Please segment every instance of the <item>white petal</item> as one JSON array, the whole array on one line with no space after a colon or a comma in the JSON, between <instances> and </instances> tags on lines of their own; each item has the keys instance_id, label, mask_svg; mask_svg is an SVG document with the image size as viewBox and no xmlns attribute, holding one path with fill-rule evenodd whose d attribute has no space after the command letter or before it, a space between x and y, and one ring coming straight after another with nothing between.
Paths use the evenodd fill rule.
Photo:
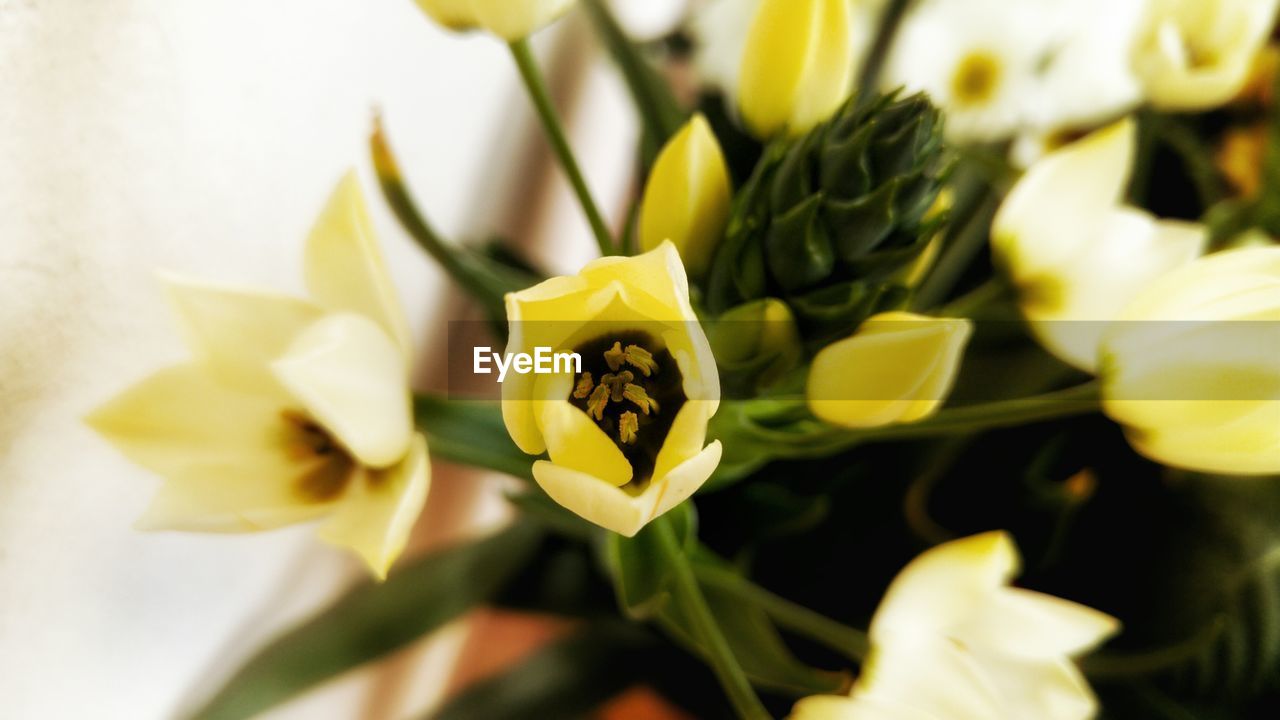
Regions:
<instances>
[{"instance_id":1,"label":"white petal","mask_svg":"<svg viewBox=\"0 0 1280 720\"><path fill-rule=\"evenodd\" d=\"M1019 658L1056 660L1088 651L1119 630L1119 623L1115 618L1086 606L1052 596L1017 588L1008 588L995 593L964 625L952 631L962 642Z\"/></svg>"},{"instance_id":2,"label":"white petal","mask_svg":"<svg viewBox=\"0 0 1280 720\"><path fill-rule=\"evenodd\" d=\"M420 434L415 434L409 454L399 463L383 471L364 471L338 504L332 517L317 530L319 537L329 543L351 549L361 557L378 579L384 579L390 566L404 549L414 524L423 508L430 486L430 466L425 438Z\"/></svg>"},{"instance_id":3,"label":"white petal","mask_svg":"<svg viewBox=\"0 0 1280 720\"><path fill-rule=\"evenodd\" d=\"M282 355L297 335L321 315L321 310L310 302L281 295L213 287L166 274L165 279L169 296L180 317L188 344L196 357L207 364L218 380L250 392L279 393L280 387L269 367L270 362Z\"/></svg>"},{"instance_id":4,"label":"white petal","mask_svg":"<svg viewBox=\"0 0 1280 720\"><path fill-rule=\"evenodd\" d=\"M343 178L331 196L309 236L305 256L305 275L307 287L316 299L329 310L348 310L365 316L379 324L405 355L409 352L410 344L406 321L395 290L392 285L370 221L356 175L352 171Z\"/></svg>"},{"instance_id":5,"label":"white petal","mask_svg":"<svg viewBox=\"0 0 1280 720\"><path fill-rule=\"evenodd\" d=\"M364 465L381 468L398 462L408 450L413 433L410 393L407 386L405 358L399 349L380 327L361 315L343 313L327 316L313 324L300 335L286 354L272 365L275 375L313 417Z\"/></svg>"}]
</instances>

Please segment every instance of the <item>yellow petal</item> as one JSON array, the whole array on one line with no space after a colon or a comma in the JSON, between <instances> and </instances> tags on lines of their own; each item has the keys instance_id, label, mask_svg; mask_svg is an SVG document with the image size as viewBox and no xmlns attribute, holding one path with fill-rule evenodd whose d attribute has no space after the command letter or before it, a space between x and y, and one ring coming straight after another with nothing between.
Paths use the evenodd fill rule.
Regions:
<instances>
[{"instance_id":1,"label":"yellow petal","mask_svg":"<svg viewBox=\"0 0 1280 720\"><path fill-rule=\"evenodd\" d=\"M639 228L641 247L646 251L655 249L669 239L676 247L690 275L700 277L710 264L712 255L719 244L728 219L731 190L727 167L719 144L704 117L697 113L667 144L658 156L646 185L640 213Z\"/></svg>"},{"instance_id":2,"label":"yellow petal","mask_svg":"<svg viewBox=\"0 0 1280 720\"><path fill-rule=\"evenodd\" d=\"M479 24L472 8L472 0L416 0L417 5L430 17L436 22L447 28L460 31L474 28Z\"/></svg>"},{"instance_id":3,"label":"yellow petal","mask_svg":"<svg viewBox=\"0 0 1280 720\"><path fill-rule=\"evenodd\" d=\"M647 521L645 507L624 490L602 481L597 477L546 461L539 460L533 464L533 474L540 487L556 502L576 514L602 527L628 537L634 536Z\"/></svg>"},{"instance_id":4,"label":"yellow petal","mask_svg":"<svg viewBox=\"0 0 1280 720\"><path fill-rule=\"evenodd\" d=\"M673 468L664 475L654 481L640 498L648 507L646 523L664 514L693 495L710 477L720 463L723 449L720 441L716 440L709 444L701 452Z\"/></svg>"},{"instance_id":5,"label":"yellow petal","mask_svg":"<svg viewBox=\"0 0 1280 720\"><path fill-rule=\"evenodd\" d=\"M407 388L405 358L381 328L363 316L352 313L340 313L327 316L313 324L297 338L287 353L271 365L277 377L310 414L364 465L377 468L386 467L399 461L407 451L413 435L410 392Z\"/></svg>"},{"instance_id":6,"label":"yellow petal","mask_svg":"<svg viewBox=\"0 0 1280 720\"><path fill-rule=\"evenodd\" d=\"M166 482L139 525L145 529L180 529L206 531L248 531L274 527L312 517L324 511L325 505L298 492L293 480L307 468L286 453L287 427L277 398L242 392L218 383L201 365L190 364L164 369L143 380L92 413L86 422L133 461L164 477Z\"/></svg>"},{"instance_id":7,"label":"yellow petal","mask_svg":"<svg viewBox=\"0 0 1280 720\"><path fill-rule=\"evenodd\" d=\"M823 421L846 427L874 427L897 422L913 422L933 413L945 400L954 381L971 329L970 322L961 319L931 318L905 313L884 313L871 318L851 337L823 348L813 360L806 388L806 394L811 411Z\"/></svg>"},{"instance_id":8,"label":"yellow petal","mask_svg":"<svg viewBox=\"0 0 1280 720\"><path fill-rule=\"evenodd\" d=\"M356 175L352 172L345 176L332 194L309 236L305 256L305 275L307 287L318 302L331 311L348 310L365 316L379 324L404 355L408 355L410 344L406 321L377 243Z\"/></svg>"},{"instance_id":9,"label":"yellow petal","mask_svg":"<svg viewBox=\"0 0 1280 720\"><path fill-rule=\"evenodd\" d=\"M510 42L527 36L556 19L572 5L573 0L471 0L472 11L478 24L498 36Z\"/></svg>"},{"instance_id":10,"label":"yellow petal","mask_svg":"<svg viewBox=\"0 0 1280 720\"><path fill-rule=\"evenodd\" d=\"M379 580L385 579L388 569L403 551L413 527L424 505L430 486L430 466L425 438L420 434L415 434L408 454L396 465L381 471L365 471L338 504L331 518L318 529L319 537L329 543L350 549L361 557Z\"/></svg>"},{"instance_id":11,"label":"yellow petal","mask_svg":"<svg viewBox=\"0 0 1280 720\"><path fill-rule=\"evenodd\" d=\"M655 249L633 257L610 256L598 259L587 264L580 273L581 277L594 287L602 287L615 283L639 297L655 300L656 306L639 308L654 319L664 321L697 321L689 297L688 279L678 251L672 243L664 242Z\"/></svg>"},{"instance_id":12,"label":"yellow petal","mask_svg":"<svg viewBox=\"0 0 1280 720\"><path fill-rule=\"evenodd\" d=\"M279 295L214 287L167 275L165 279L169 296L181 319L186 339L194 355L209 366L210 371L220 381L249 392L280 393L280 387L269 367L270 362L282 355L296 336L321 315L320 309L307 301Z\"/></svg>"},{"instance_id":13,"label":"yellow petal","mask_svg":"<svg viewBox=\"0 0 1280 720\"><path fill-rule=\"evenodd\" d=\"M785 132L795 135L802 134L829 117L850 94L854 65L854 57L850 10L847 0L763 0L756 11L748 36L740 73L739 100L743 116L751 130L761 138Z\"/></svg>"},{"instance_id":14,"label":"yellow petal","mask_svg":"<svg viewBox=\"0 0 1280 720\"><path fill-rule=\"evenodd\" d=\"M614 441L584 412L567 401L572 388L572 376L540 376L539 382L546 383L548 388L538 394L561 399L535 400L537 424L553 463L598 478L600 482L616 487L624 485L632 479L633 468Z\"/></svg>"}]
</instances>

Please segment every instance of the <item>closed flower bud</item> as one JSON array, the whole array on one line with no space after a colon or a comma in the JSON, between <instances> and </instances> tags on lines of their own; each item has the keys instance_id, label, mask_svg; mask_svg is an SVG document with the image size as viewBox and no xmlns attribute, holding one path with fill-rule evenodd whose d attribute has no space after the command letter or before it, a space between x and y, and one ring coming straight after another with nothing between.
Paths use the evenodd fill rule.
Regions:
<instances>
[{"instance_id":1,"label":"closed flower bud","mask_svg":"<svg viewBox=\"0 0 1280 720\"><path fill-rule=\"evenodd\" d=\"M733 396L753 396L761 389L777 381L788 371L798 366L803 356L802 340L789 307L783 302L773 297L739 305L719 317L710 327L710 341L715 355L726 394Z\"/></svg>"},{"instance_id":2,"label":"closed flower bud","mask_svg":"<svg viewBox=\"0 0 1280 720\"><path fill-rule=\"evenodd\" d=\"M1144 86L1148 98L1158 107L1175 110L1195 110L1216 107L1229 101L1244 87L1256 55L1272 31L1278 0L1154 0L1150 5L1145 31L1134 48L1133 66Z\"/></svg>"},{"instance_id":3,"label":"closed flower bud","mask_svg":"<svg viewBox=\"0 0 1280 720\"><path fill-rule=\"evenodd\" d=\"M864 428L917 421L934 413L942 404L951 390L972 327L968 320L927 317L904 312L889 312L870 317L854 335L824 348L814 357L807 384L806 393L810 409L817 417L831 424L852 428Z\"/></svg>"},{"instance_id":4,"label":"closed flower bud","mask_svg":"<svg viewBox=\"0 0 1280 720\"><path fill-rule=\"evenodd\" d=\"M441 25L454 30L484 29L508 41L520 40L556 19L568 9L574 0L416 0L420 8Z\"/></svg>"},{"instance_id":5,"label":"closed flower bud","mask_svg":"<svg viewBox=\"0 0 1280 720\"><path fill-rule=\"evenodd\" d=\"M550 459L533 463L534 478L552 499L588 520L623 535L632 536L646 524L686 499L708 479L722 457L720 441L705 444L708 422L719 406L720 388L715 359L691 306L686 274L674 245L668 242L647 253L632 258L606 257L588 264L575 276L553 278L526 290L508 295L509 353L532 353L536 347L579 355L580 367L548 374L512 375L502 385L502 411L507 430L519 448L532 455L547 453Z\"/></svg>"},{"instance_id":6,"label":"closed flower bud","mask_svg":"<svg viewBox=\"0 0 1280 720\"><path fill-rule=\"evenodd\" d=\"M739 102L743 117L752 131L761 138L783 134L800 135L830 117L851 93L855 58L849 0L763 0L756 11L747 39L739 80Z\"/></svg>"},{"instance_id":7,"label":"closed flower bud","mask_svg":"<svg viewBox=\"0 0 1280 720\"><path fill-rule=\"evenodd\" d=\"M990 532L941 544L916 558L894 579L873 618L870 629L871 653L850 696L813 696L797 703L791 720L1004 720L1008 719L1087 720L1097 713L1097 700L1072 658L1088 651L1117 631L1120 624L1112 617L1082 605L1009 585L1019 571L1020 559L1012 539L1005 532Z\"/></svg>"},{"instance_id":8,"label":"closed flower bud","mask_svg":"<svg viewBox=\"0 0 1280 720\"><path fill-rule=\"evenodd\" d=\"M1098 345L1108 323L1142 288L1160 276L1200 255L1208 238L1205 229L1197 224L1158 220L1144 210L1119 204L1129 177L1134 149L1134 125L1127 119L1046 155L1034 164L1008 194L992 225L992 251L1018 290L1020 308L1039 342L1062 360L1089 372L1096 370Z\"/></svg>"},{"instance_id":9,"label":"closed flower bud","mask_svg":"<svg viewBox=\"0 0 1280 720\"><path fill-rule=\"evenodd\" d=\"M704 273L722 237L728 217L731 198L729 175L720 145L704 117L698 113L667 144L658 156L646 185L639 221L641 247L646 251L653 250L669 239L676 247L690 276L697 278Z\"/></svg>"},{"instance_id":10,"label":"closed flower bud","mask_svg":"<svg viewBox=\"0 0 1280 720\"><path fill-rule=\"evenodd\" d=\"M1280 474L1280 246L1247 248L1210 255L1166 275L1146 289L1126 309L1104 338L1100 373L1104 411L1125 427L1131 444L1142 454L1168 465L1195 470L1231 474Z\"/></svg>"}]
</instances>

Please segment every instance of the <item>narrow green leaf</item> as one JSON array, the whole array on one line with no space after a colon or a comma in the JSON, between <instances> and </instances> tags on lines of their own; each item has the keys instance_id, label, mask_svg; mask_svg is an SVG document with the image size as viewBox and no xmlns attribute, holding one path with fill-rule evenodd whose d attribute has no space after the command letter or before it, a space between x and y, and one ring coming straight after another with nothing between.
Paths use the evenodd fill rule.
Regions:
<instances>
[{"instance_id":1,"label":"narrow green leaf","mask_svg":"<svg viewBox=\"0 0 1280 720\"><path fill-rule=\"evenodd\" d=\"M191 716L192 720L236 720L252 717L318 684L365 663L381 658L428 634L493 596L538 547L541 530L532 523L518 522L507 529L483 540L443 549L394 569L385 584L360 584L320 614L289 631L259 651L200 709Z\"/></svg>"},{"instance_id":2,"label":"narrow green leaf","mask_svg":"<svg viewBox=\"0 0 1280 720\"><path fill-rule=\"evenodd\" d=\"M587 626L567 637L549 645L509 671L471 686L437 712L429 716L433 720L527 720L531 718L572 718L584 716L624 690L644 671L645 659L653 654L654 644L640 629L615 622L603 622Z\"/></svg>"},{"instance_id":3,"label":"narrow green leaf","mask_svg":"<svg viewBox=\"0 0 1280 720\"><path fill-rule=\"evenodd\" d=\"M525 454L511 441L502 418L500 405L497 401L453 399L435 395L419 394L414 399L415 420L418 428L427 435L429 450L433 457L458 463L505 473L521 479L532 480L532 464L536 458Z\"/></svg>"}]
</instances>

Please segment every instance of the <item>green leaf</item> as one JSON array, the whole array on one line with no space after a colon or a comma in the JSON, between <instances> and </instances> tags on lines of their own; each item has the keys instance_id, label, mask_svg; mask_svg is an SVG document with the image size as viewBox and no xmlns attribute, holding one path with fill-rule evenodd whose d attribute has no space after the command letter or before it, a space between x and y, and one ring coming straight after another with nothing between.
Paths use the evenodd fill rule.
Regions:
<instances>
[{"instance_id":1,"label":"green leaf","mask_svg":"<svg viewBox=\"0 0 1280 720\"><path fill-rule=\"evenodd\" d=\"M699 586L733 653L752 683L797 696L836 692L849 681L847 674L813 669L796 659L763 609L744 600L743 594L733 592L721 583L707 583L700 580ZM695 640L696 636L678 604L672 603L662 606L659 618L664 628L680 643L696 654L705 656L705 652ZM732 572L725 562L708 551L700 550L695 553L697 563L716 567L720 572Z\"/></svg>"},{"instance_id":2,"label":"green leaf","mask_svg":"<svg viewBox=\"0 0 1280 720\"><path fill-rule=\"evenodd\" d=\"M500 533L479 541L451 547L419 558L393 570L389 579L383 584L368 582L354 588L327 609L276 639L251 658L204 706L190 717L194 720L235 720L252 717L318 684L368 662L381 658L436 630L494 595L539 546L540 529L535 524L518 522Z\"/></svg>"},{"instance_id":3,"label":"green leaf","mask_svg":"<svg viewBox=\"0 0 1280 720\"><path fill-rule=\"evenodd\" d=\"M650 525L642 529L635 537L629 538L610 532L605 540L604 563L614 581L619 603L626 614L635 619L646 619L654 616L668 602L671 570L662 559L655 528ZM668 513L683 545L687 547L696 540L696 514L691 502L685 502L675 507Z\"/></svg>"},{"instance_id":4,"label":"green leaf","mask_svg":"<svg viewBox=\"0 0 1280 720\"><path fill-rule=\"evenodd\" d=\"M659 72L645 59L638 48L624 33L601 0L584 0L583 5L601 41L608 50L623 76L643 124L647 155L652 159L685 122L686 113L681 109L669 85Z\"/></svg>"},{"instance_id":5,"label":"green leaf","mask_svg":"<svg viewBox=\"0 0 1280 720\"><path fill-rule=\"evenodd\" d=\"M437 712L429 716L433 720L527 720L531 718L568 718L583 717L633 684L637 676L645 672L645 662L654 649L654 642L637 628L624 625L615 621L591 624L567 637L542 648L531 657L505 673L470 686Z\"/></svg>"},{"instance_id":6,"label":"green leaf","mask_svg":"<svg viewBox=\"0 0 1280 720\"><path fill-rule=\"evenodd\" d=\"M498 334L505 335L506 327L505 294L525 289L540 282L543 278L483 252L446 242L437 233L417 207L408 189L397 161L389 145L380 123L376 122L370 140L372 158L383 194L394 213L405 229L422 248L435 259L454 281L481 304Z\"/></svg>"},{"instance_id":7,"label":"green leaf","mask_svg":"<svg viewBox=\"0 0 1280 720\"><path fill-rule=\"evenodd\" d=\"M532 465L535 458L523 453L510 438L502 418L500 405L497 401L452 399L435 395L419 394L414 397L415 420L418 428L427 436L429 450L433 457L458 463L505 473L520 478L532 481Z\"/></svg>"}]
</instances>

